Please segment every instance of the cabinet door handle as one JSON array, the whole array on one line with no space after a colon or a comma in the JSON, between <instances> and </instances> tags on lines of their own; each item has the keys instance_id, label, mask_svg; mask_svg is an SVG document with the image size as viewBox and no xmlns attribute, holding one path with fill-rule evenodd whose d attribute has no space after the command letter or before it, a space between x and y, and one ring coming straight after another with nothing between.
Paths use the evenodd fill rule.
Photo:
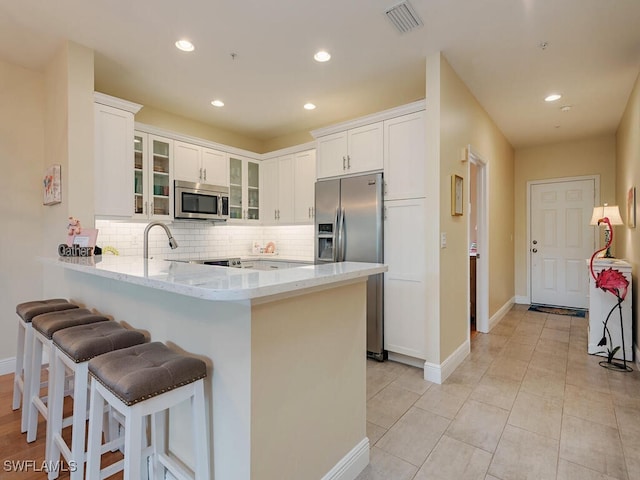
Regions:
<instances>
[{"instance_id":1,"label":"cabinet door handle","mask_svg":"<svg viewBox=\"0 0 640 480\"><path fill-rule=\"evenodd\" d=\"M153 215L154 213L154 202L150 202L150 204L149 215Z\"/></svg>"},{"instance_id":2,"label":"cabinet door handle","mask_svg":"<svg viewBox=\"0 0 640 480\"><path fill-rule=\"evenodd\" d=\"M199 170L199 178L201 181L203 176L202 171L203 170L201 167Z\"/></svg>"},{"instance_id":3,"label":"cabinet door handle","mask_svg":"<svg viewBox=\"0 0 640 480\"><path fill-rule=\"evenodd\" d=\"M144 204L143 210L143 214L145 214L146 216L147 212L147 201L145 201Z\"/></svg>"},{"instance_id":4,"label":"cabinet door handle","mask_svg":"<svg viewBox=\"0 0 640 480\"><path fill-rule=\"evenodd\" d=\"M274 220L277 220L277 211L278 210L274 209Z\"/></svg>"},{"instance_id":5,"label":"cabinet door handle","mask_svg":"<svg viewBox=\"0 0 640 480\"><path fill-rule=\"evenodd\" d=\"M385 205L383 208L383 217L385 221L387 218L387 208Z\"/></svg>"},{"instance_id":6,"label":"cabinet door handle","mask_svg":"<svg viewBox=\"0 0 640 480\"><path fill-rule=\"evenodd\" d=\"M311 218L311 207L309 207L308 212L308 218Z\"/></svg>"},{"instance_id":7,"label":"cabinet door handle","mask_svg":"<svg viewBox=\"0 0 640 480\"><path fill-rule=\"evenodd\" d=\"M344 156L342 157L343 161L343 170L346 170L346 157Z\"/></svg>"},{"instance_id":8,"label":"cabinet door handle","mask_svg":"<svg viewBox=\"0 0 640 480\"><path fill-rule=\"evenodd\" d=\"M350 155L347 155L347 169L350 169Z\"/></svg>"},{"instance_id":9,"label":"cabinet door handle","mask_svg":"<svg viewBox=\"0 0 640 480\"><path fill-rule=\"evenodd\" d=\"M207 178L207 171L205 167L204 172L204 179L206 182Z\"/></svg>"}]
</instances>

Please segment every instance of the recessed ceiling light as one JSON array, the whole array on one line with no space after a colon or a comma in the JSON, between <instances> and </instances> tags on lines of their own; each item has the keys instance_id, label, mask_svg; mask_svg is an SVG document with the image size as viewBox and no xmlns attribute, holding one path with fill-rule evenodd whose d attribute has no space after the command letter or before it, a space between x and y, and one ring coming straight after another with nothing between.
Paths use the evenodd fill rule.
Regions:
<instances>
[{"instance_id":1,"label":"recessed ceiling light","mask_svg":"<svg viewBox=\"0 0 640 480\"><path fill-rule=\"evenodd\" d=\"M216 99L211 102L212 105L216 107L222 107L224 106L224 102L220 100Z\"/></svg>"},{"instance_id":2,"label":"recessed ceiling light","mask_svg":"<svg viewBox=\"0 0 640 480\"><path fill-rule=\"evenodd\" d=\"M314 59L319 62L325 62L329 60L330 60L331 56L328 52L324 51L319 51L314 55Z\"/></svg>"},{"instance_id":3,"label":"recessed ceiling light","mask_svg":"<svg viewBox=\"0 0 640 480\"><path fill-rule=\"evenodd\" d=\"M189 41L185 39L182 39L175 42L175 46L181 51L190 52L194 51L195 48L193 44Z\"/></svg>"},{"instance_id":4,"label":"recessed ceiling light","mask_svg":"<svg viewBox=\"0 0 640 480\"><path fill-rule=\"evenodd\" d=\"M316 105L315 105L311 103L307 103L304 105L304 109L308 110L312 110L316 108Z\"/></svg>"},{"instance_id":5,"label":"recessed ceiling light","mask_svg":"<svg viewBox=\"0 0 640 480\"><path fill-rule=\"evenodd\" d=\"M548 102L553 102L559 100L563 96L559 94L551 94L546 97L545 96L545 101Z\"/></svg>"}]
</instances>

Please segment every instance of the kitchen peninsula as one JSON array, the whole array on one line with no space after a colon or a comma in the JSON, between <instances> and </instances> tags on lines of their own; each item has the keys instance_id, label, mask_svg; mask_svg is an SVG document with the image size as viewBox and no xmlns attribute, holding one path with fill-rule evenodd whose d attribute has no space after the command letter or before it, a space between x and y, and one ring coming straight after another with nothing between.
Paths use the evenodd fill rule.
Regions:
<instances>
[{"instance_id":1,"label":"kitchen peninsula","mask_svg":"<svg viewBox=\"0 0 640 480\"><path fill-rule=\"evenodd\" d=\"M366 281L368 276L386 271L385 265L349 262L267 271L228 268L131 257L99 256L86 258L43 258L46 297L64 297L150 333L152 339L172 344L207 360L210 369L206 384L212 472L214 480L353 479L369 462L369 444L366 435ZM189 405L171 411L169 449L187 464L192 464Z\"/></svg>"}]
</instances>

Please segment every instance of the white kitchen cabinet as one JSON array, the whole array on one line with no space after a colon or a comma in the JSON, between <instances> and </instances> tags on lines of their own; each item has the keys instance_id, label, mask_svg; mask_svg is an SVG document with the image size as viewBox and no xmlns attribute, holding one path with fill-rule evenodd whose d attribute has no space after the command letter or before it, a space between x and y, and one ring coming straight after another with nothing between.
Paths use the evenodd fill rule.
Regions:
<instances>
[{"instance_id":1,"label":"white kitchen cabinet","mask_svg":"<svg viewBox=\"0 0 640 480\"><path fill-rule=\"evenodd\" d=\"M257 223L260 219L260 166L258 162L248 158L235 155L229 155L229 186L230 190L229 203L230 223Z\"/></svg>"},{"instance_id":2,"label":"white kitchen cabinet","mask_svg":"<svg viewBox=\"0 0 640 480\"><path fill-rule=\"evenodd\" d=\"M383 122L378 122L324 136L317 139L317 178L323 178L367 172L383 169Z\"/></svg>"},{"instance_id":3,"label":"white kitchen cabinet","mask_svg":"<svg viewBox=\"0 0 640 480\"><path fill-rule=\"evenodd\" d=\"M621 304L622 312L622 329L620 321L620 314L617 308L611 315L607 324L608 331L611 336L611 342L607 334L607 346L597 346L604 334L604 322L612 308L617 305L617 298L611 293L596 288L594 279L589 271L589 330L588 353L607 356L606 350L617 347L621 347L613 358L623 360L622 339L622 330L624 331L625 354L627 362L633 362L632 309L632 265L624 260L603 258L594 261L594 271L596 275L603 270L612 268L621 272L629 283L626 297Z\"/></svg>"},{"instance_id":4,"label":"white kitchen cabinet","mask_svg":"<svg viewBox=\"0 0 640 480\"><path fill-rule=\"evenodd\" d=\"M294 155L286 155L262 162L260 166L262 182L262 203L261 207L263 224L284 224L293 222L294 182Z\"/></svg>"},{"instance_id":5,"label":"white kitchen cabinet","mask_svg":"<svg viewBox=\"0 0 640 480\"><path fill-rule=\"evenodd\" d=\"M425 145L425 112L422 111L383 121L384 133L384 200L393 200L425 197L424 183Z\"/></svg>"},{"instance_id":6,"label":"white kitchen cabinet","mask_svg":"<svg viewBox=\"0 0 640 480\"><path fill-rule=\"evenodd\" d=\"M174 179L179 180L225 186L229 185L228 162L228 154L220 151L180 141L174 141Z\"/></svg>"},{"instance_id":7,"label":"white kitchen cabinet","mask_svg":"<svg viewBox=\"0 0 640 480\"><path fill-rule=\"evenodd\" d=\"M425 231L424 222L426 205L424 199L385 201L384 212L385 217L384 232L384 258L389 270L385 273L384 294L384 350L426 360L425 329L426 303L426 272Z\"/></svg>"},{"instance_id":8,"label":"white kitchen cabinet","mask_svg":"<svg viewBox=\"0 0 640 480\"><path fill-rule=\"evenodd\" d=\"M134 201L133 215L135 218L161 220L169 221L173 219L173 140L158 136L136 131L134 137L133 173L134 183L133 187ZM131 192L127 195L130 199Z\"/></svg>"},{"instance_id":9,"label":"white kitchen cabinet","mask_svg":"<svg viewBox=\"0 0 640 480\"><path fill-rule=\"evenodd\" d=\"M131 159L134 154L132 143L134 131L134 113L141 109L140 105L127 102L101 94L96 93L94 107L94 131L95 171L94 192L95 214L102 216L112 216L131 217L133 209L131 198L131 192L133 188L133 179L131 175Z\"/></svg>"},{"instance_id":10,"label":"white kitchen cabinet","mask_svg":"<svg viewBox=\"0 0 640 480\"><path fill-rule=\"evenodd\" d=\"M297 153L294 156L294 222L302 224L307 223L313 223L314 219L315 199L316 163L316 150L309 150Z\"/></svg>"}]
</instances>

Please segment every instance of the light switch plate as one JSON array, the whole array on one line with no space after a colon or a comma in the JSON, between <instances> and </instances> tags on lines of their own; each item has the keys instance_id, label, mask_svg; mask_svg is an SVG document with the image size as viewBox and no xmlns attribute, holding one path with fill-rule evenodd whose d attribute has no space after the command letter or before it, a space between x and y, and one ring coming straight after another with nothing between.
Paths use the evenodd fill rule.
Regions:
<instances>
[{"instance_id":1,"label":"light switch plate","mask_svg":"<svg viewBox=\"0 0 640 480\"><path fill-rule=\"evenodd\" d=\"M447 244L447 236L446 232L442 232L441 235L441 247L442 249L446 248Z\"/></svg>"}]
</instances>

